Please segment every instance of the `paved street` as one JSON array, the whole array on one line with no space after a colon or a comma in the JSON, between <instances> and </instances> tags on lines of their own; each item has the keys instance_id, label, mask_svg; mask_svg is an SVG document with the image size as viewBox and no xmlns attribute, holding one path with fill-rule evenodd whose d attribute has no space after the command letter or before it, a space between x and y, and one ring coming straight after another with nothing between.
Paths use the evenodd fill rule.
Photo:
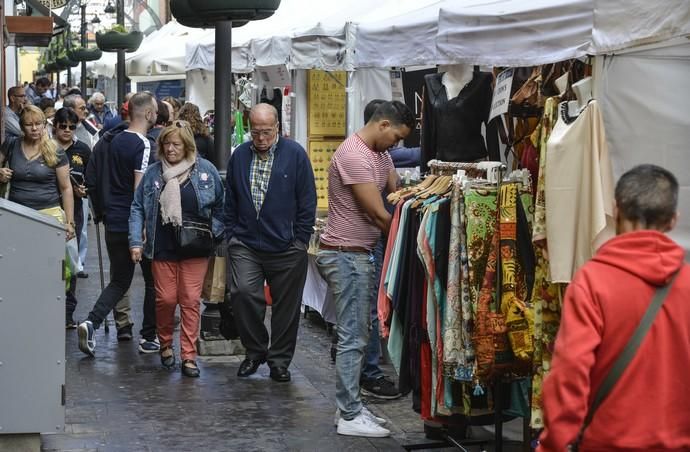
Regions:
<instances>
[{"instance_id":1,"label":"paved street","mask_svg":"<svg viewBox=\"0 0 690 452\"><path fill-rule=\"evenodd\" d=\"M130 295L135 319L135 341L118 344L114 324L107 336L101 328L97 333L96 359L86 357L78 350L76 330L68 330L66 343L67 371L66 429L64 433L42 435L43 451L238 451L261 450L273 451L292 450L328 451L401 450L403 444L425 441L422 423L411 408L411 397L383 403L367 400L371 411L388 419L393 436L385 440L338 436L332 423L335 407L334 367L330 359L330 339L321 320L316 315L302 320L296 356L291 367L292 379L291 383L275 383L268 377L269 369L265 364L249 379L238 379L236 372L242 357L200 357L201 379L182 378L178 365L173 372L162 369L157 354L143 355L137 352L138 329L141 325L141 307L143 296L143 281L138 269ZM77 320L84 319L100 292L94 225L90 225L89 236L90 245L87 265L88 279L79 279ZM391 366L385 366L387 373L392 374Z\"/></svg>"}]
</instances>

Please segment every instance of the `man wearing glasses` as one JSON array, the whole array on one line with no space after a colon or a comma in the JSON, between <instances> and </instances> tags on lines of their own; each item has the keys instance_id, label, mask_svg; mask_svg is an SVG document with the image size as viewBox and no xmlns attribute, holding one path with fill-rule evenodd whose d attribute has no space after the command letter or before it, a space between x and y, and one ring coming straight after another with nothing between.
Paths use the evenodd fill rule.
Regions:
<instances>
[{"instance_id":1,"label":"man wearing glasses","mask_svg":"<svg viewBox=\"0 0 690 452\"><path fill-rule=\"evenodd\" d=\"M98 139L98 129L85 118L88 116L88 109L84 100L79 94L70 94L63 99L63 107L70 108L76 112L79 118L79 123L75 132L75 137L86 144L91 150Z\"/></svg>"},{"instance_id":2,"label":"man wearing glasses","mask_svg":"<svg viewBox=\"0 0 690 452\"><path fill-rule=\"evenodd\" d=\"M252 141L241 145L234 151L228 163L225 208L226 217L225 221L231 273L230 294L241 340L246 350L246 357L239 367L238 376L245 377L251 376L264 361L268 363L273 381L286 382L292 378L288 369L295 351L301 302L308 266L307 248L315 221L316 205L316 191L313 171L307 153L298 143L280 136L277 110L269 104L257 104L250 112L251 133ZM264 279L270 287L272 299L271 338L264 324L266 301L264 295Z\"/></svg>"},{"instance_id":3,"label":"man wearing glasses","mask_svg":"<svg viewBox=\"0 0 690 452\"><path fill-rule=\"evenodd\" d=\"M22 137L23 135L20 124L20 116L26 104L26 96L24 88L20 86L16 86L8 89L8 104L5 109L4 116L5 136L5 140L11 137Z\"/></svg>"}]
</instances>

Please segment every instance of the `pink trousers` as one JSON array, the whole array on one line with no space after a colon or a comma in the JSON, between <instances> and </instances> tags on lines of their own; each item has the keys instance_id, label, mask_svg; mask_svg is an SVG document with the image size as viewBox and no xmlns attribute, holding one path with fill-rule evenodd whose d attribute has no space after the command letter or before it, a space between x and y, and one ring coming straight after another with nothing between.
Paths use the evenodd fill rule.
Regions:
<instances>
[{"instance_id":1,"label":"pink trousers","mask_svg":"<svg viewBox=\"0 0 690 452\"><path fill-rule=\"evenodd\" d=\"M209 258L192 258L178 261L159 261L153 260L152 265L156 295L156 317L157 331L161 347L172 346L173 339L175 305L180 304L180 342L181 350L180 355L182 360L196 360L196 350L195 346L199 335L200 319L200 298L204 279L209 262Z\"/></svg>"}]
</instances>

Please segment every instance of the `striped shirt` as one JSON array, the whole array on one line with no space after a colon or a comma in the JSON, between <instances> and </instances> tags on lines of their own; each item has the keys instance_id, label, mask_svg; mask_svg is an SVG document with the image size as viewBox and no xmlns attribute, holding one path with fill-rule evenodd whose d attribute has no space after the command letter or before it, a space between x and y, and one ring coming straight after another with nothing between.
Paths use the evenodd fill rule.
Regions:
<instances>
[{"instance_id":1,"label":"striped shirt","mask_svg":"<svg viewBox=\"0 0 690 452\"><path fill-rule=\"evenodd\" d=\"M274 157L274 153L277 142L268 150L266 159L262 159L252 145L253 157L250 166L250 172L249 176L250 186L253 202L257 213L260 212L268 187L270 179Z\"/></svg>"},{"instance_id":2,"label":"striped shirt","mask_svg":"<svg viewBox=\"0 0 690 452\"><path fill-rule=\"evenodd\" d=\"M351 185L357 184L374 183L382 193L386 186L390 172L394 170L392 160L388 152L376 152L370 149L358 135L354 134L345 140L338 148L332 158L328 173L328 189L329 203L327 225L325 230L320 239L323 243L334 246L355 246L373 249L381 235L380 231L357 202L354 196Z\"/></svg>"}]
</instances>

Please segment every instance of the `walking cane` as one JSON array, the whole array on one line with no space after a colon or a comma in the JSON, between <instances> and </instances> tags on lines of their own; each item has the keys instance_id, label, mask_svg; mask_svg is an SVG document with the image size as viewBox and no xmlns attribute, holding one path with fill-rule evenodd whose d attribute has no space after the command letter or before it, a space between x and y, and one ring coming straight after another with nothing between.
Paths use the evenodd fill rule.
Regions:
<instances>
[{"instance_id":1,"label":"walking cane","mask_svg":"<svg viewBox=\"0 0 690 452\"><path fill-rule=\"evenodd\" d=\"M99 272L100 278L101 292L103 291L105 286L104 281L104 274L102 256L101 240L100 231L100 225L98 222L94 222L96 227L97 245L98 258L99 266ZM105 333L109 333L109 328L107 315L106 313L106 317L104 321L104 329Z\"/></svg>"}]
</instances>

